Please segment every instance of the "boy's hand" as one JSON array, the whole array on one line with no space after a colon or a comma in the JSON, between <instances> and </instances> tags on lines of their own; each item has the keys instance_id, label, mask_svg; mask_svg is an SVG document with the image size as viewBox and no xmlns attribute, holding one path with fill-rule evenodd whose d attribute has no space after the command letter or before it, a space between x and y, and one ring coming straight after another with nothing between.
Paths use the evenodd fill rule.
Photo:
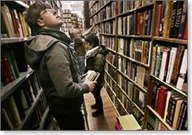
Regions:
<instances>
[{"instance_id":1,"label":"boy's hand","mask_svg":"<svg viewBox=\"0 0 192 135\"><path fill-rule=\"evenodd\" d=\"M95 81L87 81L89 80L85 81L86 85L87 83L89 87L89 91L92 92L93 92L97 82Z\"/></svg>"}]
</instances>

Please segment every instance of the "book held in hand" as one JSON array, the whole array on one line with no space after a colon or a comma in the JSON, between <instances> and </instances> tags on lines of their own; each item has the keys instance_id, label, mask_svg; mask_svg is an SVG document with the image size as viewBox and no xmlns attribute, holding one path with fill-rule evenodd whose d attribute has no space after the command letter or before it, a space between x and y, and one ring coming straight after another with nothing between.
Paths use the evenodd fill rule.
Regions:
<instances>
[{"instance_id":1,"label":"book held in hand","mask_svg":"<svg viewBox=\"0 0 192 135\"><path fill-rule=\"evenodd\" d=\"M98 78L100 74L100 73L93 70L89 70L87 73L85 80L94 81L96 81Z\"/></svg>"}]
</instances>

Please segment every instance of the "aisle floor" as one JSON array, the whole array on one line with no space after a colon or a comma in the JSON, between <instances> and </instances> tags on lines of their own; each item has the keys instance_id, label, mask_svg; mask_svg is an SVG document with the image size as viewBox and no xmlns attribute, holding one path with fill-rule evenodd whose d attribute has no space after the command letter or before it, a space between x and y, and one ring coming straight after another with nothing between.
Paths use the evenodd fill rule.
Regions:
<instances>
[{"instance_id":1,"label":"aisle floor","mask_svg":"<svg viewBox=\"0 0 192 135\"><path fill-rule=\"evenodd\" d=\"M92 117L92 112L96 111L94 110L96 109L91 109L91 105L95 103L95 100L92 94L93 93L84 94L85 104L87 112L87 117L89 129L90 130L94 131L99 130L115 130L115 125L117 114L113 106L112 105L110 100L105 90L103 88L101 91L101 94L103 102L104 114L100 116L96 117Z\"/></svg>"}]
</instances>

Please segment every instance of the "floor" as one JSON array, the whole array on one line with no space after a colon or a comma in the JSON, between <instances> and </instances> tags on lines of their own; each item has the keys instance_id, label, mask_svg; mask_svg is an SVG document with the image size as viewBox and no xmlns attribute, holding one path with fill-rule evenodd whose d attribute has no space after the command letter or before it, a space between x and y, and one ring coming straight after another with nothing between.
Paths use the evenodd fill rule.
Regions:
<instances>
[{"instance_id":1,"label":"floor","mask_svg":"<svg viewBox=\"0 0 192 135\"><path fill-rule=\"evenodd\" d=\"M84 95L85 103L85 107L87 111L87 117L88 125L88 129L93 131L100 130L115 130L115 128L114 128L116 120L117 114L111 103L111 102L105 90L103 89L101 90L101 94L103 101L104 113L105 114L98 117L92 117L92 112L96 111L93 109L91 109L91 105L95 103L95 101L93 95L91 93L85 94Z\"/></svg>"}]
</instances>

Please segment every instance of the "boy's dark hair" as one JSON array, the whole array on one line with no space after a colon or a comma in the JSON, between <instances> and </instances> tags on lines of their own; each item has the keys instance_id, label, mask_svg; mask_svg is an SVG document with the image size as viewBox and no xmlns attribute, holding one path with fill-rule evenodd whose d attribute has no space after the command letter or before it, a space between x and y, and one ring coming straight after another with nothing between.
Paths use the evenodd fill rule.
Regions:
<instances>
[{"instance_id":1,"label":"boy's dark hair","mask_svg":"<svg viewBox=\"0 0 192 135\"><path fill-rule=\"evenodd\" d=\"M92 34L87 35L84 40L87 42L89 42L92 47L93 45L93 48L97 46L99 46L99 40L97 36L95 34L91 33Z\"/></svg>"},{"instance_id":2,"label":"boy's dark hair","mask_svg":"<svg viewBox=\"0 0 192 135\"><path fill-rule=\"evenodd\" d=\"M37 30L39 30L41 27L37 24L37 20L41 17L40 14L42 10L43 12L43 10L52 8L50 4L46 2L38 1L37 1L31 5L30 6L26 11L24 14L24 17L26 22L29 26L31 29L33 34L35 34Z\"/></svg>"}]
</instances>

